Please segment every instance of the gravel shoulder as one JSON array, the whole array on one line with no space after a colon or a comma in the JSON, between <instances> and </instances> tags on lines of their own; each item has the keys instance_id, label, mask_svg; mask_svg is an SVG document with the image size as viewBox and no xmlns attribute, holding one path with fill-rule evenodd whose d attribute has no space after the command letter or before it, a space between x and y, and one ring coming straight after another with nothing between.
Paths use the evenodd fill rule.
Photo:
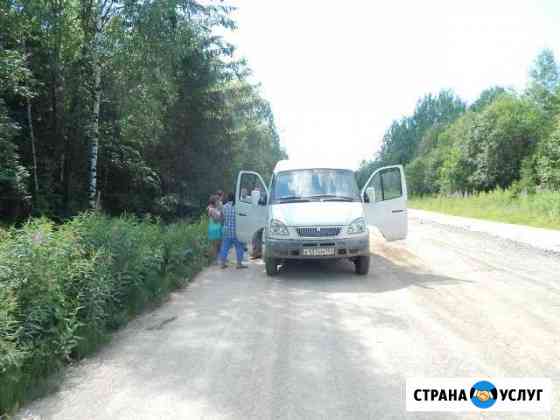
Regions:
<instances>
[{"instance_id":1,"label":"gravel shoulder","mask_svg":"<svg viewBox=\"0 0 560 420\"><path fill-rule=\"evenodd\" d=\"M372 246L372 269L368 277L355 276L350 262L290 264L275 278L265 277L263 263L251 263L248 270L208 268L187 289L173 294L168 304L135 320L98 354L69 369L59 391L22 409L17 418L70 420L91 419L337 419L557 419L560 414L560 257L529 247L517 246L511 241L427 220L411 211L409 239L391 244L375 237ZM553 412L548 414L520 415L406 413L404 403L404 384L407 376L454 377L549 377L554 385Z\"/></svg>"},{"instance_id":2,"label":"gravel shoulder","mask_svg":"<svg viewBox=\"0 0 560 420\"><path fill-rule=\"evenodd\" d=\"M478 219L455 216L429 211L414 209L409 209L409 216L421 222L424 221L462 228L469 231L488 234L500 239L504 239L535 248L560 254L560 230L537 228L528 226L502 223Z\"/></svg>"}]
</instances>

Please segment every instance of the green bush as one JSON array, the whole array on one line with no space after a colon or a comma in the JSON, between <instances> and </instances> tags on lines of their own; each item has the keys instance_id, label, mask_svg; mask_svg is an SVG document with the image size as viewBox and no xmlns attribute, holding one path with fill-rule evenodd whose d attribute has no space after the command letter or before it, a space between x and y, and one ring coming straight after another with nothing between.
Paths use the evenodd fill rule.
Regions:
<instances>
[{"instance_id":1,"label":"green bush","mask_svg":"<svg viewBox=\"0 0 560 420\"><path fill-rule=\"evenodd\" d=\"M129 217L111 218L96 214L84 214L64 225L58 227L46 219L33 220L20 229L11 229L0 234L0 390L0 413L7 412L29 394L29 390L69 361L80 357L90 352L107 339L110 332L122 325L147 305L160 302L170 290L184 284L208 262L206 254L207 245L205 221L164 225L155 220Z\"/></svg>"}]
</instances>

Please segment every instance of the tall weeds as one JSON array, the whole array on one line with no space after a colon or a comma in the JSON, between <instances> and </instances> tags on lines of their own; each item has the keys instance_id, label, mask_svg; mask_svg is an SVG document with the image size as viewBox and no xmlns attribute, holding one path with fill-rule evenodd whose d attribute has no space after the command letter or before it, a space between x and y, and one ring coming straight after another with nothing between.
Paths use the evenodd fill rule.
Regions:
<instances>
[{"instance_id":1,"label":"tall weeds","mask_svg":"<svg viewBox=\"0 0 560 420\"><path fill-rule=\"evenodd\" d=\"M207 263L206 251L207 247L205 222L181 223L166 226L154 220L142 220L131 217L111 218L95 214L85 214L60 227L45 219L33 220L20 229L2 230L0 237L0 413L9 412L42 381L65 364L94 350L107 339L110 332L121 326L149 304L160 302L173 289L183 285Z\"/></svg>"}]
</instances>

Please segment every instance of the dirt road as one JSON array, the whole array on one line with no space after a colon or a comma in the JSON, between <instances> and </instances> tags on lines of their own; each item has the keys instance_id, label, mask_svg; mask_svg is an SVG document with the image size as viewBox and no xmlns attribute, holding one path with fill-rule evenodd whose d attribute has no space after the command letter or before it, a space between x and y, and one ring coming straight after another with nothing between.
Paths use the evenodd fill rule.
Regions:
<instances>
[{"instance_id":1,"label":"dirt road","mask_svg":"<svg viewBox=\"0 0 560 420\"><path fill-rule=\"evenodd\" d=\"M245 271L208 269L186 290L175 294L167 305L132 322L99 354L69 370L60 391L21 410L20 417L64 420L95 419L300 419L501 418L560 418L560 257L504 241L411 218L409 239L392 245L375 240L371 274L367 277L354 276L351 263L288 265L277 278L266 278L262 264L253 264ZM413 376L478 376L548 377L554 381L553 412L547 415L479 414L407 414L403 398L405 378Z\"/></svg>"}]
</instances>

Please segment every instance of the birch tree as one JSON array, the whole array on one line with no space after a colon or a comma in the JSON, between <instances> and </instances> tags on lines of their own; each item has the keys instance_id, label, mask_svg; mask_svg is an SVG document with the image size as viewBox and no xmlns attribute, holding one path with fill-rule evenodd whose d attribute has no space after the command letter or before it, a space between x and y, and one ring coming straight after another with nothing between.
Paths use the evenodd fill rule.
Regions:
<instances>
[{"instance_id":1,"label":"birch tree","mask_svg":"<svg viewBox=\"0 0 560 420\"><path fill-rule=\"evenodd\" d=\"M92 103L91 109L90 126L88 131L89 149L89 208L96 208L99 201L97 177L98 168L99 130L100 111L102 95L103 48L105 39L104 32L110 19L122 8L113 0L81 0L82 24L86 42L84 44L83 55L89 60L91 80L87 82Z\"/></svg>"}]
</instances>

